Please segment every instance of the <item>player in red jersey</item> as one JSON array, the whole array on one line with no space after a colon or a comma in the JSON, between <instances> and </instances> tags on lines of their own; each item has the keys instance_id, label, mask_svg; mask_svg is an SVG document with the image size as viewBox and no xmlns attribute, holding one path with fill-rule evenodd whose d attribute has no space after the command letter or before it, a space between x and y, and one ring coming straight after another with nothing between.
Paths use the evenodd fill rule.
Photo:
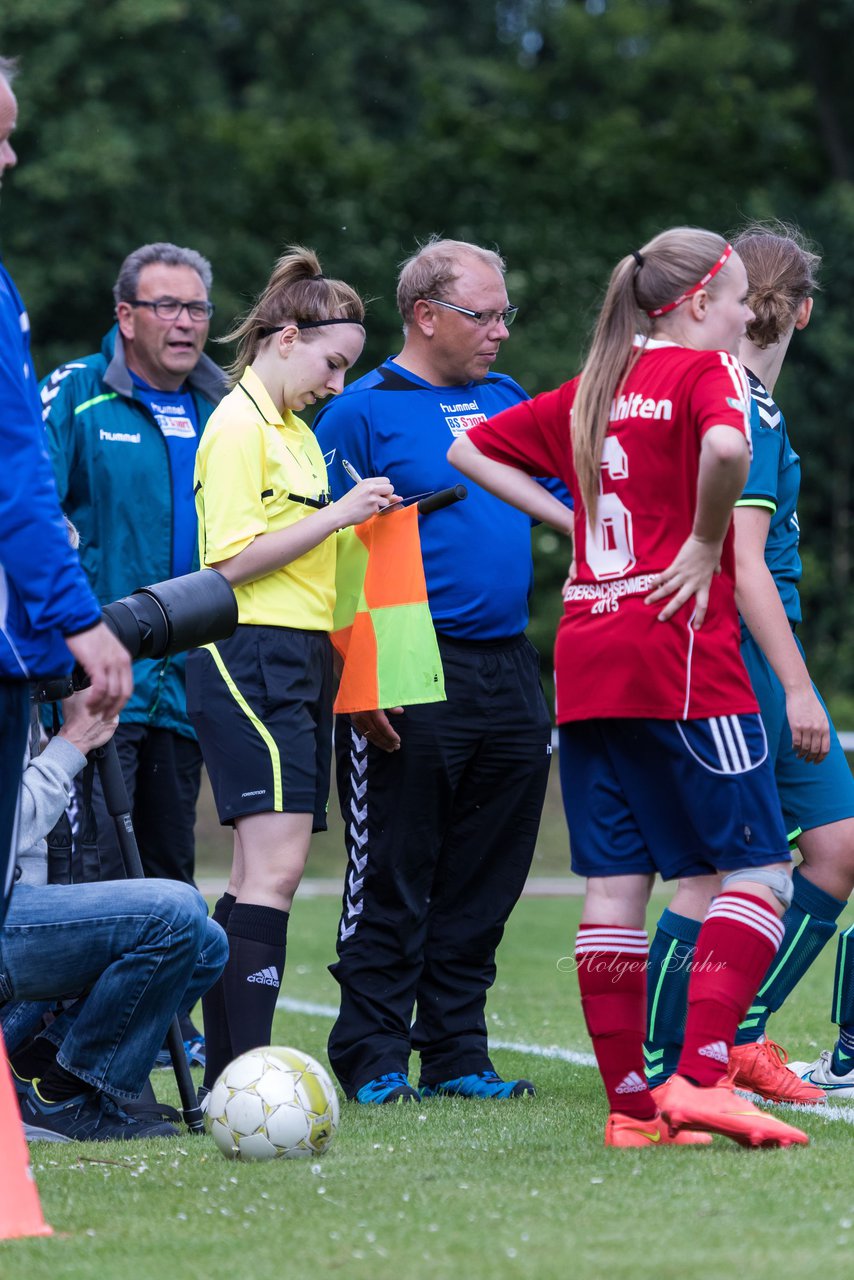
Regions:
<instances>
[{"instance_id":1,"label":"player in red jersey","mask_svg":"<svg viewBox=\"0 0 854 1280\"><path fill-rule=\"evenodd\" d=\"M782 938L781 914L791 898L790 855L755 697L739 654L731 515L747 474L749 455L749 390L734 353L750 319L745 268L730 246L711 232L681 227L663 233L616 265L581 376L501 414L456 440L448 456L462 471L506 500L565 533L573 532L565 509L532 478L549 474L562 478L575 500L575 558L555 653L561 775L574 870L589 879L576 950L582 1005L610 1105L605 1144L624 1147L707 1140L713 1131L747 1146L784 1146L807 1141L806 1135L737 1098L725 1078L732 1039ZM644 915L656 870L666 879L706 874L723 871L723 886L702 927L690 983L688 1020L679 1071L654 1099L645 1082L642 1046L645 1026L647 938Z\"/></svg>"}]
</instances>

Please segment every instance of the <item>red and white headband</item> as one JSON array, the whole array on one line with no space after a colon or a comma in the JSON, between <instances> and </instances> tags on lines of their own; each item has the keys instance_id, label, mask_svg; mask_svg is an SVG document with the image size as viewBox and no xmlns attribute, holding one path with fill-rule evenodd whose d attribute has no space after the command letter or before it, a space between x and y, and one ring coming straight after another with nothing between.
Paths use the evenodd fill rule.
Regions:
<instances>
[{"instance_id":1,"label":"red and white headband","mask_svg":"<svg viewBox=\"0 0 854 1280\"><path fill-rule=\"evenodd\" d=\"M673 310L706 286L711 280L726 264L733 251L732 244L727 244L720 257L705 275L693 286L687 290L672 302L646 312L647 316L651 318L657 318Z\"/></svg>"}]
</instances>

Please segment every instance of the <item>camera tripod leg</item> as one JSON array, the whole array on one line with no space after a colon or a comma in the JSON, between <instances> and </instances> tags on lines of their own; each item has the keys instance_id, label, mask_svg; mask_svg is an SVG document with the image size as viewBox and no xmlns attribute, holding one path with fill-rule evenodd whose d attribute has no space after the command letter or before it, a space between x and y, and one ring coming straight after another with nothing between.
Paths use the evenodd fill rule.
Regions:
<instances>
[{"instance_id":1,"label":"camera tripod leg","mask_svg":"<svg viewBox=\"0 0 854 1280\"><path fill-rule=\"evenodd\" d=\"M179 1019L176 1015L172 1020L167 1033L167 1042L180 1095L182 1114L185 1123L191 1133L200 1134L205 1132L204 1119L200 1106L184 1048Z\"/></svg>"},{"instance_id":2,"label":"camera tripod leg","mask_svg":"<svg viewBox=\"0 0 854 1280\"><path fill-rule=\"evenodd\" d=\"M114 740L111 739L105 746L98 748L92 753L96 761L107 810L114 820L119 844L127 878L144 879L144 873L129 811L129 800ZM189 1131L196 1134L204 1133L204 1122L185 1051L177 1014L172 1020L167 1033L167 1042L181 1101L182 1116Z\"/></svg>"}]
</instances>

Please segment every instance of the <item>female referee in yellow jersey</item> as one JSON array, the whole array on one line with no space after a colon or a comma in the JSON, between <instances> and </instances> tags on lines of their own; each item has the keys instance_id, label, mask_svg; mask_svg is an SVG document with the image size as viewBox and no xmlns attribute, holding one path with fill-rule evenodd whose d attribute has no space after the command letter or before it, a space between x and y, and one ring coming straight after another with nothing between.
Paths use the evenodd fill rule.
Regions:
<instances>
[{"instance_id":1,"label":"female referee in yellow jersey","mask_svg":"<svg viewBox=\"0 0 854 1280\"><path fill-rule=\"evenodd\" d=\"M204 1003L207 1056L204 1087L209 1088L228 1061L249 1048L268 1043L284 967L289 910L305 865L312 831L325 829L330 768L332 659L329 636L334 603L335 531L368 518L392 499L393 487L384 477L361 481L343 499L331 504L324 459L311 431L294 413L342 389L345 373L363 351L364 305L350 285L324 277L315 254L295 246L278 261L267 286L245 319L227 337L238 344L233 388L211 416L198 451L195 478L201 563L219 570L233 584L239 607L239 625L231 639L192 651L187 660L187 705L202 748L221 823L234 826L234 861L228 886L213 914L228 933L230 950L225 972Z\"/></svg>"}]
</instances>

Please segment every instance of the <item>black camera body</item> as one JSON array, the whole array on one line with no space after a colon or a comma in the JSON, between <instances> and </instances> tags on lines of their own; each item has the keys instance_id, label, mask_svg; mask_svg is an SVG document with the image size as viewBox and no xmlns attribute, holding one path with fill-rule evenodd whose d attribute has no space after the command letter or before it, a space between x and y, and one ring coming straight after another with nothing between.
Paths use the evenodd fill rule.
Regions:
<instances>
[{"instance_id":1,"label":"black camera body","mask_svg":"<svg viewBox=\"0 0 854 1280\"><path fill-rule=\"evenodd\" d=\"M196 572L137 589L134 593L104 607L101 616L133 658L159 658L178 654L194 647L228 638L237 627L238 609L233 590L222 574L212 569L203 569ZM47 679L37 684L33 698L40 703L58 701L89 685L87 674L78 665L70 676Z\"/></svg>"}]
</instances>

